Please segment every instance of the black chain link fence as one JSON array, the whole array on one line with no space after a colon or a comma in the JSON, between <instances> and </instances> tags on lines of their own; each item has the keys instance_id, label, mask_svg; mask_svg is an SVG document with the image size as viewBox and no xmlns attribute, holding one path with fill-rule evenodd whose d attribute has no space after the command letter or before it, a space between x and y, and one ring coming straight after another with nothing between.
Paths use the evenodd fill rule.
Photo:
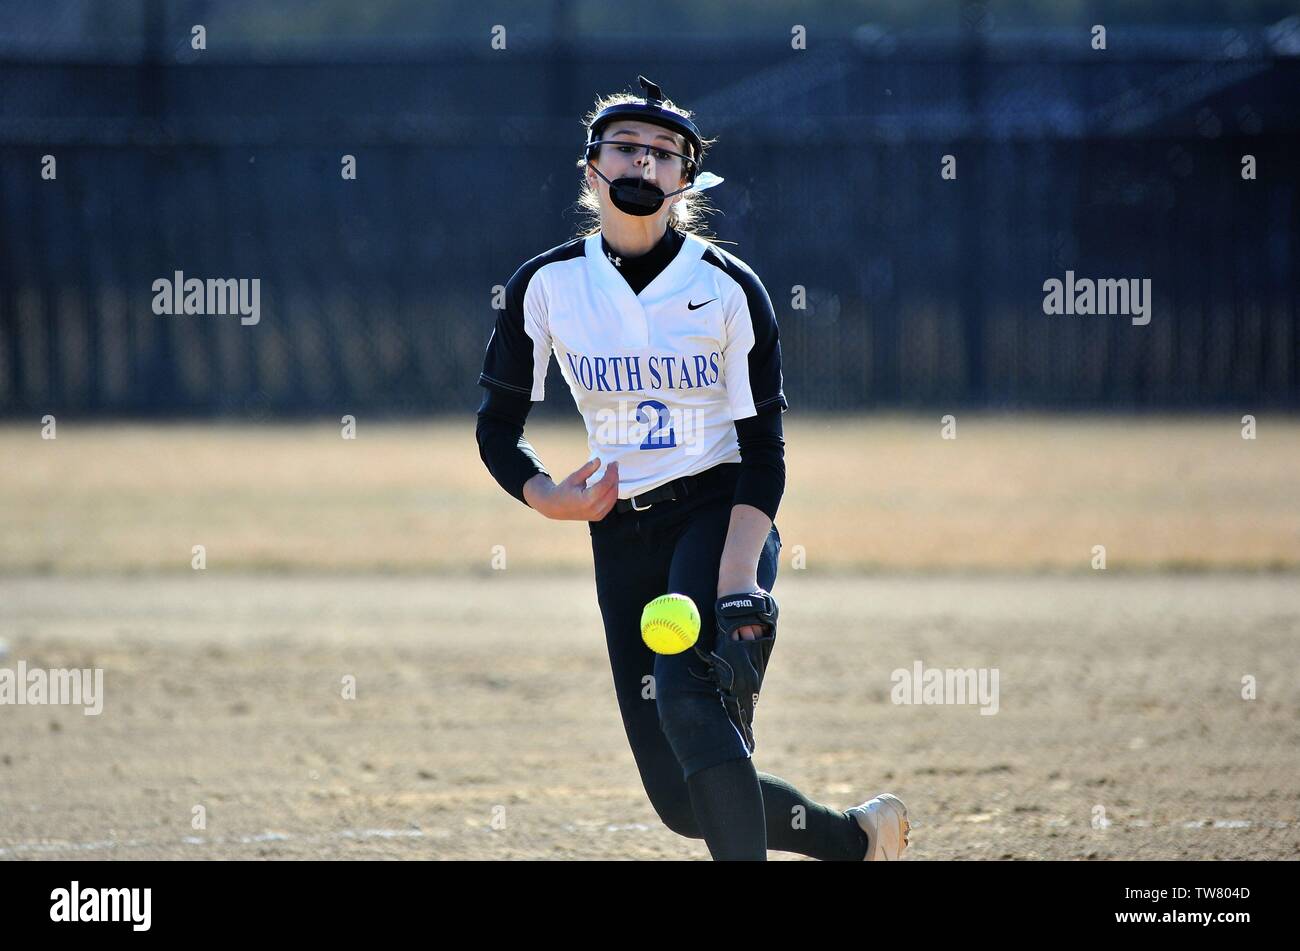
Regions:
<instances>
[{"instance_id":1,"label":"black chain link fence","mask_svg":"<svg viewBox=\"0 0 1300 951\"><path fill-rule=\"evenodd\" d=\"M771 43L676 40L655 55L618 41L504 52L447 48L353 56L306 53L241 58L228 53L47 59L7 54L0 70L0 415L282 416L472 412L480 396L475 382L493 320L492 293L526 259L575 235L582 115L597 95L624 88L645 71L719 139L708 166L728 181L713 192L712 231L764 279L781 322L787 395L796 411L919 406L1147 408L1299 407L1297 300L1300 295L1300 32L1290 20L1267 31L1144 33L1142 42L1111 36L1111 52L1090 50L1087 32L911 39L866 33L799 51ZM1150 320L1044 314L1044 281L1075 278L1151 280ZM259 280L261 317L154 314L155 280L184 277ZM545 413L573 409L554 363ZM356 157L356 180L342 177L344 155ZM956 179L940 176L945 154L955 157ZM1256 179L1242 179L1244 155L1254 156Z\"/></svg>"}]
</instances>

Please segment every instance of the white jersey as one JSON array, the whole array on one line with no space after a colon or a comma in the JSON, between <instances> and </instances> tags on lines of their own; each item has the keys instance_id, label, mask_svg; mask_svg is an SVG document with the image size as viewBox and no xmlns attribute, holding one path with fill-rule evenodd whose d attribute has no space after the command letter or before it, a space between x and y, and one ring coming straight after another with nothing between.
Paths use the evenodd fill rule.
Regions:
<instances>
[{"instance_id":1,"label":"white jersey","mask_svg":"<svg viewBox=\"0 0 1300 951\"><path fill-rule=\"evenodd\" d=\"M770 299L755 273L736 257L700 238L687 234L678 253L638 296L606 256L599 233L563 244L525 263L506 285L506 303L490 338L479 384L542 401L550 356L553 351L587 428L590 455L603 463L587 484L600 480L609 461L619 461L619 498L630 498L683 476L699 473L719 464L741 462L734 423L775 404L785 410L778 329Z\"/></svg>"}]
</instances>

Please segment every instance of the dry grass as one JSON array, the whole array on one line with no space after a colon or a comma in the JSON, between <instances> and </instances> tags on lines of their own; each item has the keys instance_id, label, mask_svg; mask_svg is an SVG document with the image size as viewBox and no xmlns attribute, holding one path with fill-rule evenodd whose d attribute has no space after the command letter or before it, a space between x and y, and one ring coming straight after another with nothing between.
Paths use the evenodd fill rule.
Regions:
<instances>
[{"instance_id":1,"label":"dry grass","mask_svg":"<svg viewBox=\"0 0 1300 951\"><path fill-rule=\"evenodd\" d=\"M1263 418L1257 441L1242 440L1236 417L1129 418L960 416L957 440L940 440L937 418L786 416L788 483L779 518L787 561L801 556L819 571L896 570L1088 571L1093 545L1105 544L1110 570L1293 569L1300 567L1300 421ZM35 425L0 427L0 573L188 572L193 545L204 544L209 568L306 572L488 572L495 545L504 546L511 569L590 572L590 548L584 524L549 522L503 493L478 460L471 421L383 425L361 423L356 441L344 441L336 425L234 426L217 424L84 426L61 420L56 441L42 441ZM562 425L529 425L529 438L559 479L587 459L585 436L577 419Z\"/></svg>"}]
</instances>

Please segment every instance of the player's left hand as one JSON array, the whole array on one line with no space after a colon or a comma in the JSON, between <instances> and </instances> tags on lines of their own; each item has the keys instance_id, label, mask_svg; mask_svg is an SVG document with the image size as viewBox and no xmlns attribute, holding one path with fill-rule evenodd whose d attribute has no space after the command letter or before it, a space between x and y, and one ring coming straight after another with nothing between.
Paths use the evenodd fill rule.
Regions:
<instances>
[{"instance_id":1,"label":"player's left hand","mask_svg":"<svg viewBox=\"0 0 1300 951\"><path fill-rule=\"evenodd\" d=\"M769 635L772 626L765 624L746 624L735 628L730 633L730 640L752 640ZM743 598L744 593L763 590L753 583L747 586L737 585L728 585L725 590L718 590L718 601L736 596L727 593L730 592L740 591Z\"/></svg>"},{"instance_id":2,"label":"player's left hand","mask_svg":"<svg viewBox=\"0 0 1300 951\"><path fill-rule=\"evenodd\" d=\"M741 640L750 641L774 635L776 613L777 609L775 600L770 593L756 585L738 593L721 595L715 604L715 612L718 622L719 634L733 641ZM737 602L752 597L748 610L739 610L742 606ZM723 612L722 604L730 604L731 610ZM765 610L770 606L772 612L768 615Z\"/></svg>"},{"instance_id":3,"label":"player's left hand","mask_svg":"<svg viewBox=\"0 0 1300 951\"><path fill-rule=\"evenodd\" d=\"M709 677L714 683L729 717L740 733L749 751L754 751L753 718L766 667L774 645L779 608L774 597L763 589L756 587L751 590L723 596L715 604L717 639L713 650L706 653L697 642L695 648L698 655L709 664ZM742 637L741 630L749 632L752 636Z\"/></svg>"}]
</instances>

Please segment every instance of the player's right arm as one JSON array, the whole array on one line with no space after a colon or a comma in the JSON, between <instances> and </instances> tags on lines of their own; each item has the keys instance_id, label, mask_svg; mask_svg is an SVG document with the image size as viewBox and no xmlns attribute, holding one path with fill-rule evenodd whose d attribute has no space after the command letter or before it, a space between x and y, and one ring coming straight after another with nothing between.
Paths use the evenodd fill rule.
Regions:
<instances>
[{"instance_id":1,"label":"player's right arm","mask_svg":"<svg viewBox=\"0 0 1300 951\"><path fill-rule=\"evenodd\" d=\"M605 475L594 485L587 487L586 480L600 468L600 458L591 460L558 484L553 483L549 476L540 474L529 481L524 487L525 496L530 506L552 519L594 521L602 520L617 501L618 481L618 461L611 461Z\"/></svg>"},{"instance_id":2,"label":"player's right arm","mask_svg":"<svg viewBox=\"0 0 1300 951\"><path fill-rule=\"evenodd\" d=\"M486 350L483 369L478 381L487 391L478 412L476 436L481 458L494 478L509 494L550 518L594 521L603 518L617 500L617 465L612 465L601 480L589 488L584 483L600 464L594 459L557 485L523 434L524 422L533 402L544 399L544 384L551 351L544 286L533 279L537 270L530 262L519 269L506 286L506 307L500 312Z\"/></svg>"},{"instance_id":3,"label":"player's right arm","mask_svg":"<svg viewBox=\"0 0 1300 951\"><path fill-rule=\"evenodd\" d=\"M604 517L617 500L618 476L617 461L612 462L604 477L588 489L585 482L599 467L600 459L593 459L556 485L533 448L523 434L524 423L532 404L525 397L488 389L479 410L476 434L481 459L498 483L509 493L540 513L551 519L597 521Z\"/></svg>"}]
</instances>

